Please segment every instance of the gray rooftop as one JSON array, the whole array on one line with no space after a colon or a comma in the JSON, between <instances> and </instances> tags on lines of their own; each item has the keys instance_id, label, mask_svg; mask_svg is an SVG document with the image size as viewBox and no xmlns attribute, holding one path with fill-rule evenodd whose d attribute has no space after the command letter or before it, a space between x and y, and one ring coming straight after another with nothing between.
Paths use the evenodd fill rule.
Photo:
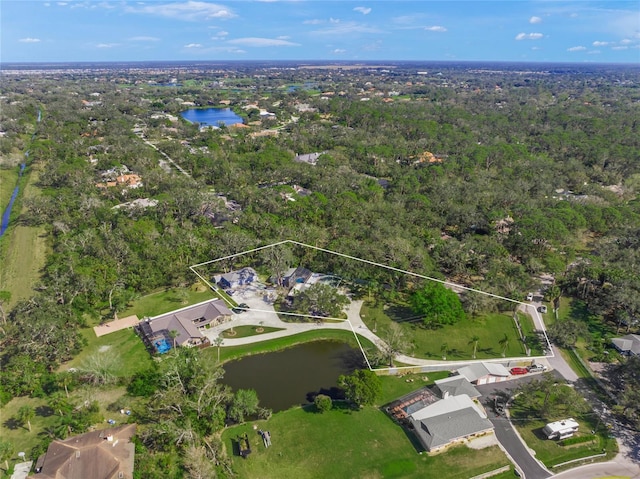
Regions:
<instances>
[{"instance_id":1,"label":"gray rooftop","mask_svg":"<svg viewBox=\"0 0 640 479\"><path fill-rule=\"evenodd\" d=\"M440 395L443 399L448 396L466 395L472 398L476 398L482 395L464 376L457 375L435 381L436 388L440 391Z\"/></svg>"},{"instance_id":2,"label":"gray rooftop","mask_svg":"<svg viewBox=\"0 0 640 479\"><path fill-rule=\"evenodd\" d=\"M467 407L466 408L419 420L412 419L411 421L419 438L427 450L435 449L446 445L458 439L462 439L472 435L490 431L493 429L492 423L487 419L480 416L474 407Z\"/></svg>"},{"instance_id":3,"label":"gray rooftop","mask_svg":"<svg viewBox=\"0 0 640 479\"><path fill-rule=\"evenodd\" d=\"M640 355L640 335L630 334L619 338L613 338L612 343L616 346L618 350L631 353L636 355Z\"/></svg>"}]
</instances>

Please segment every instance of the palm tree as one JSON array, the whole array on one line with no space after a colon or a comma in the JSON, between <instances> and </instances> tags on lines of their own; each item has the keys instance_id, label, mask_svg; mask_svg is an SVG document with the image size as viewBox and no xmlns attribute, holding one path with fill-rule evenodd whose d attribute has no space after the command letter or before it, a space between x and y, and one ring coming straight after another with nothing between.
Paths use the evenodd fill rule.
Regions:
<instances>
[{"instance_id":1,"label":"palm tree","mask_svg":"<svg viewBox=\"0 0 640 479\"><path fill-rule=\"evenodd\" d=\"M173 349L176 350L176 339L178 335L178 331L176 330L172 330L170 331L169 332L169 337L171 338L173 345Z\"/></svg>"},{"instance_id":2,"label":"palm tree","mask_svg":"<svg viewBox=\"0 0 640 479\"><path fill-rule=\"evenodd\" d=\"M213 343L217 346L218 350L218 362L220 362L220 348L223 343L223 339L221 336L217 336L214 340Z\"/></svg>"},{"instance_id":3,"label":"palm tree","mask_svg":"<svg viewBox=\"0 0 640 479\"><path fill-rule=\"evenodd\" d=\"M5 469L7 472L9 468L8 461L13 455L14 451L14 445L9 441L4 439L0 439L0 460L5 462Z\"/></svg>"},{"instance_id":4,"label":"palm tree","mask_svg":"<svg viewBox=\"0 0 640 479\"><path fill-rule=\"evenodd\" d=\"M29 432L31 432L32 429L30 421L35 415L35 411L33 407L28 405L24 405L19 408L17 413L18 415L18 419L22 424L27 423Z\"/></svg>"},{"instance_id":5,"label":"palm tree","mask_svg":"<svg viewBox=\"0 0 640 479\"><path fill-rule=\"evenodd\" d=\"M472 358L475 359L476 359L477 347L479 339L480 339L479 336L475 335L473 335L471 339L468 344L474 343L473 344L474 346Z\"/></svg>"},{"instance_id":6,"label":"palm tree","mask_svg":"<svg viewBox=\"0 0 640 479\"><path fill-rule=\"evenodd\" d=\"M502 357L504 357L506 356L506 352L509 344L509 339L505 332L503 339L502 337L502 339L499 342L499 343L502 347Z\"/></svg>"},{"instance_id":7,"label":"palm tree","mask_svg":"<svg viewBox=\"0 0 640 479\"><path fill-rule=\"evenodd\" d=\"M440 350L441 348L442 359L445 360L446 360L447 353L448 351L448 347L447 343L442 343Z\"/></svg>"}]
</instances>

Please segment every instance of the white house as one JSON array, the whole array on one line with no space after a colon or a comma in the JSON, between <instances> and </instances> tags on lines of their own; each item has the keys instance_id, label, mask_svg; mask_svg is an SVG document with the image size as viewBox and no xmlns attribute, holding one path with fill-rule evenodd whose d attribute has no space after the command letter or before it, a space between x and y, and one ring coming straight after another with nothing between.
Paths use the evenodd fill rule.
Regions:
<instances>
[{"instance_id":1,"label":"white house","mask_svg":"<svg viewBox=\"0 0 640 479\"><path fill-rule=\"evenodd\" d=\"M549 439L564 439L573 436L574 433L578 431L579 425L573 418L567 419L549 423L543 428L543 432L547 437Z\"/></svg>"},{"instance_id":2,"label":"white house","mask_svg":"<svg viewBox=\"0 0 640 479\"><path fill-rule=\"evenodd\" d=\"M501 364L495 363L475 363L458 369L458 373L466 378L470 383L478 385L504 381L508 379L510 375L509 371Z\"/></svg>"}]
</instances>

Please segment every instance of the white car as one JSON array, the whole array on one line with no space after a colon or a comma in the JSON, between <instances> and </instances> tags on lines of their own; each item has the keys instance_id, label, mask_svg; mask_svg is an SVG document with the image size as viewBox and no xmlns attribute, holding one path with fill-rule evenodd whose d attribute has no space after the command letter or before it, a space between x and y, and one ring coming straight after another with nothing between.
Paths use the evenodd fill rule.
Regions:
<instances>
[{"instance_id":1,"label":"white car","mask_svg":"<svg viewBox=\"0 0 640 479\"><path fill-rule=\"evenodd\" d=\"M528 293L526 297L526 300L529 301L533 301L534 295L533 293Z\"/></svg>"}]
</instances>

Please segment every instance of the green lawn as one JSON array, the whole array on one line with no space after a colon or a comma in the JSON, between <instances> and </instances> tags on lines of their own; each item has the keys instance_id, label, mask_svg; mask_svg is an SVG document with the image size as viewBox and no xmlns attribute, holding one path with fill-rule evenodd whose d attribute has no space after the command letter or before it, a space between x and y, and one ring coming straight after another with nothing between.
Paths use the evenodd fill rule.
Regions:
<instances>
[{"instance_id":1,"label":"green lawn","mask_svg":"<svg viewBox=\"0 0 640 479\"><path fill-rule=\"evenodd\" d=\"M386 404L402 396L411 392L433 384L435 380L445 378L449 376L449 371L435 371L435 372L401 375L387 375L379 376L381 381L382 391L378 401L381 404Z\"/></svg>"},{"instance_id":2,"label":"green lawn","mask_svg":"<svg viewBox=\"0 0 640 479\"><path fill-rule=\"evenodd\" d=\"M313 405L277 413L267 421L259 421L226 429L222 437L228 453L233 456L233 467L238 477L262 479L292 477L299 479L326 477L349 478L430 478L465 479L509 464L507 459L497 446L475 451L462 445L437 456L418 453L403 430L379 409L371 407L356 411L348 409L335 409L323 414L316 413ZM246 432L249 436L252 452L246 460L234 455L234 438ZM261 439L254 429L254 425L259 429L269 430L272 440L272 446L266 450Z\"/></svg>"},{"instance_id":3,"label":"green lawn","mask_svg":"<svg viewBox=\"0 0 640 479\"><path fill-rule=\"evenodd\" d=\"M107 354L115 356L116 360L114 364L113 374L118 377L129 377L138 372L148 369L152 365L152 360L142 341L132 329L127 329L111 333L100 337L96 337L95 332L91 329L85 329L81 331L88 343L83 349L80 354L62 366L61 370L66 370L70 368L80 368L89 356L96 354Z\"/></svg>"},{"instance_id":4,"label":"green lawn","mask_svg":"<svg viewBox=\"0 0 640 479\"><path fill-rule=\"evenodd\" d=\"M285 328L269 327L264 327L257 325L254 326L239 326L233 328L233 333L231 332L231 328L222 331L222 336L228 338L240 338L254 336L282 330ZM258 331L259 327L262 330Z\"/></svg>"},{"instance_id":5,"label":"green lawn","mask_svg":"<svg viewBox=\"0 0 640 479\"><path fill-rule=\"evenodd\" d=\"M46 229L42 226L32 227L15 224L5 232L0 243L0 262L2 266L0 270L0 290L5 290L11 292L11 299L9 307L15 305L19 300L30 298L33 294L33 287L38 281L40 277L40 271L45 263L47 251ZM15 212L20 209L22 199L40 195L40 190L35 186L39 173L35 170L28 170L21 182L22 191L14 204L12 217L18 218ZM11 186L9 194L14 190ZM4 182L4 175L0 179Z\"/></svg>"},{"instance_id":6,"label":"green lawn","mask_svg":"<svg viewBox=\"0 0 640 479\"><path fill-rule=\"evenodd\" d=\"M145 295L134 301L132 305L124 311L121 312L117 315L121 318L136 314L140 319L147 316L152 317L185 307L189 305L212 299L217 296L207 288L189 288L185 298L181 298L176 290L164 290Z\"/></svg>"},{"instance_id":7,"label":"green lawn","mask_svg":"<svg viewBox=\"0 0 640 479\"><path fill-rule=\"evenodd\" d=\"M246 355L257 354L276 351L297 345L306 342L318 340L338 340L346 342L357 348L357 343L352 332L341 330L320 330L318 331L311 331L294 335L262 342L240 346L236 346L224 347L224 343L220 350L220 360L223 362L239 358ZM202 350L202 354L206 357L217 358L217 347L215 346ZM364 348L373 348L374 346L370 341L365 338L359 336L359 339Z\"/></svg>"},{"instance_id":8,"label":"green lawn","mask_svg":"<svg viewBox=\"0 0 640 479\"><path fill-rule=\"evenodd\" d=\"M0 212L4 213L5 210L8 205L11 196L18 179L18 166L10 169L0 169L0 185L3 185L0 188Z\"/></svg>"},{"instance_id":9,"label":"green lawn","mask_svg":"<svg viewBox=\"0 0 640 479\"><path fill-rule=\"evenodd\" d=\"M473 347L472 337L478 336L477 359L502 358L503 346L499 343L506 333L508 340L506 352L506 357L522 356L526 353L520 340L512 318L512 313L500 314L496 313L483 315L473 319L465 319L453 325L445 325L436 329L428 329L422 326L420 322L403 320L409 313L399 308L391 307L385 310L381 307L373 307L365 302L361 310L361 317L370 329L376 329L380 337L384 338L390 323L395 319L402 326L413 344L413 349L407 353L417 358L434 359L442 359L441 346L447 344L448 353L445 357L449 360L472 359ZM521 323L524 331L532 331L531 319L527 316L521 315Z\"/></svg>"},{"instance_id":10,"label":"green lawn","mask_svg":"<svg viewBox=\"0 0 640 479\"><path fill-rule=\"evenodd\" d=\"M529 447L536 452L536 458L543 462L549 468L567 461L586 457L602 453L603 449L607 451L607 456L600 459L604 461L612 459L617 453L617 445L614 440L608 438L606 432L602 432L595 443L581 444L568 447L560 445L559 441L548 440L542 435L541 430L547 422L543 420L531 420L529 421L520 423L514 421L521 436ZM580 423L580 427L578 435L589 435L595 425L579 418L574 418Z\"/></svg>"}]
</instances>

